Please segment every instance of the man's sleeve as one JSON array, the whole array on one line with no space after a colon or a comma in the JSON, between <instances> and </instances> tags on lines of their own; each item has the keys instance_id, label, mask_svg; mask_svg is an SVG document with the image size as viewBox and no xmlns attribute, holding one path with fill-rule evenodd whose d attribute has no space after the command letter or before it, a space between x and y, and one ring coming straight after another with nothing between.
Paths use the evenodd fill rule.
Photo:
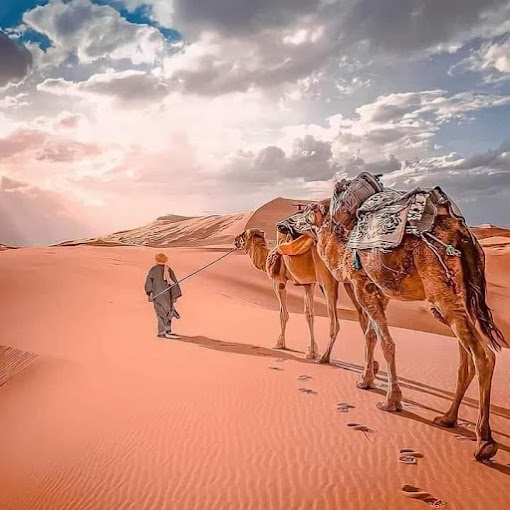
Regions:
<instances>
[{"instance_id":1,"label":"man's sleeve","mask_svg":"<svg viewBox=\"0 0 510 510\"><path fill-rule=\"evenodd\" d=\"M153 292L153 288L152 269L148 274L145 283L145 291L148 296Z\"/></svg>"},{"instance_id":2,"label":"man's sleeve","mask_svg":"<svg viewBox=\"0 0 510 510\"><path fill-rule=\"evenodd\" d=\"M169 269L170 277L175 284L177 284L172 287L172 298L174 301L179 298L182 297L182 292L179 284L177 283L178 281L174 272L170 267Z\"/></svg>"}]
</instances>

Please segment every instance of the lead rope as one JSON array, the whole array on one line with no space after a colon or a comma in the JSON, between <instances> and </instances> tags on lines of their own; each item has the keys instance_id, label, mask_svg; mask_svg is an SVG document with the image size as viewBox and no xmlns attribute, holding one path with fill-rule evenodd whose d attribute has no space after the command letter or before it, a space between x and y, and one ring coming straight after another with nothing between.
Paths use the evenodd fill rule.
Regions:
<instances>
[{"instance_id":1,"label":"lead rope","mask_svg":"<svg viewBox=\"0 0 510 510\"><path fill-rule=\"evenodd\" d=\"M177 285L209 267L218 262L232 253L239 248L235 247L222 256L206 265L190 274L179 280L164 290L154 296L153 299L154 299L163 294Z\"/></svg>"}]
</instances>

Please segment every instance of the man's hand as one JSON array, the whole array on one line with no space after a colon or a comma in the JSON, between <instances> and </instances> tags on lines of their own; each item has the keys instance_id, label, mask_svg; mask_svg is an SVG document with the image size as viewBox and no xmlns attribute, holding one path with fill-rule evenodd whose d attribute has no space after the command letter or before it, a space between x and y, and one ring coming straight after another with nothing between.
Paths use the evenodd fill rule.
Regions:
<instances>
[{"instance_id":1,"label":"man's hand","mask_svg":"<svg viewBox=\"0 0 510 510\"><path fill-rule=\"evenodd\" d=\"M148 294L148 300L149 302L153 302L154 298L154 294L151 292L152 293Z\"/></svg>"}]
</instances>

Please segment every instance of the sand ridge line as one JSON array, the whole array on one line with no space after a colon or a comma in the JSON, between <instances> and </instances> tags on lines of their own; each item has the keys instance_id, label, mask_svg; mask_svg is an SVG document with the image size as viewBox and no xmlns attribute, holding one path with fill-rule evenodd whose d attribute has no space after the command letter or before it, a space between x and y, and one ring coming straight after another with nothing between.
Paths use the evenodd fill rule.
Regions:
<instances>
[{"instance_id":1,"label":"sand ridge line","mask_svg":"<svg viewBox=\"0 0 510 510\"><path fill-rule=\"evenodd\" d=\"M31 365L38 359L38 355L18 349L9 347L0 347L0 386L4 385L7 381L27 368Z\"/></svg>"}]
</instances>

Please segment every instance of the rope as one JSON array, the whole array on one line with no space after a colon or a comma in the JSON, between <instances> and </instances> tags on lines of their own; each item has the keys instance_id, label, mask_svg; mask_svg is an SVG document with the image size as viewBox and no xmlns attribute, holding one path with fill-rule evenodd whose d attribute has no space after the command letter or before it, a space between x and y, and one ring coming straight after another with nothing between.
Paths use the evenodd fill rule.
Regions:
<instances>
[{"instance_id":1,"label":"rope","mask_svg":"<svg viewBox=\"0 0 510 510\"><path fill-rule=\"evenodd\" d=\"M209 267L218 262L232 253L239 248L235 247L217 259L202 267L179 280L164 290L155 295L153 298L154 299L163 294L177 285L188 279Z\"/></svg>"},{"instance_id":2,"label":"rope","mask_svg":"<svg viewBox=\"0 0 510 510\"><path fill-rule=\"evenodd\" d=\"M450 272L444 261L442 259L438 251L432 243L426 239L424 235L420 232L419 236L429 248L436 256L445 271L447 277L451 282L452 278L452 277Z\"/></svg>"},{"instance_id":3,"label":"rope","mask_svg":"<svg viewBox=\"0 0 510 510\"><path fill-rule=\"evenodd\" d=\"M447 255L460 257L462 255L460 250L458 250L452 245L444 242L432 234L428 232L424 234L433 239L444 247L446 250Z\"/></svg>"}]
</instances>

